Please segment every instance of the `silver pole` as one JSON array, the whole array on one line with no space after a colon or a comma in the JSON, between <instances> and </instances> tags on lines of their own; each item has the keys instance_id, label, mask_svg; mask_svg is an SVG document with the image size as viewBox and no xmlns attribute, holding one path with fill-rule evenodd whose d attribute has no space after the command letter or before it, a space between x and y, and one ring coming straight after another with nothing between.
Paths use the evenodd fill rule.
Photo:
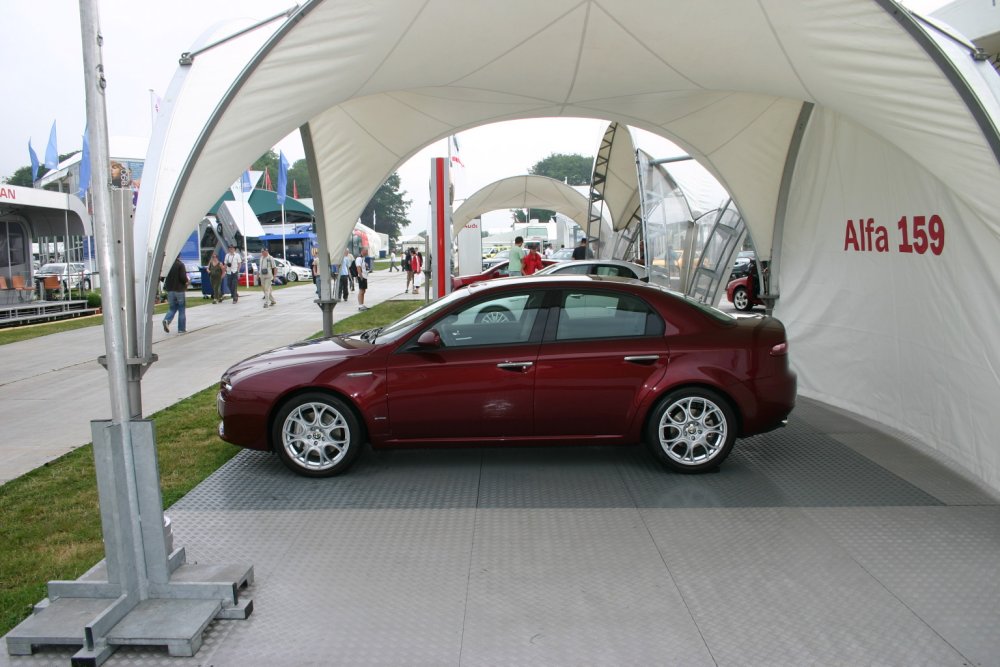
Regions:
<instances>
[{"instance_id":1,"label":"silver pole","mask_svg":"<svg viewBox=\"0 0 1000 667\"><path fill-rule=\"evenodd\" d=\"M103 41L99 26L99 17L96 0L80 0L80 12L87 120L90 147L91 184L94 200L94 231L98 246L103 294L105 304L103 324L111 405L111 426L120 426L129 421L129 407L126 352L123 337L123 297L118 276L120 269L112 244L108 167L110 163L105 92L106 82L101 50ZM148 582L137 510L132 516L131 543L124 548L131 553L132 565L135 569L133 582L141 599L148 598ZM125 484L130 506L138 509L138 497L130 428L116 429L121 435L123 445Z\"/></svg>"}]
</instances>

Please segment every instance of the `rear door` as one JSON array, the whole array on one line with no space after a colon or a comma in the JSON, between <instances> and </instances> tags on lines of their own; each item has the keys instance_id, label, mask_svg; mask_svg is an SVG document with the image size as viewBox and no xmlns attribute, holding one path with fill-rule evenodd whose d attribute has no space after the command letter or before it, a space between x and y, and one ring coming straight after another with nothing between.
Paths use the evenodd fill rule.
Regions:
<instances>
[{"instance_id":1,"label":"rear door","mask_svg":"<svg viewBox=\"0 0 1000 667\"><path fill-rule=\"evenodd\" d=\"M664 373L668 360L663 321L643 300L626 292L588 288L564 290L558 298L558 308L551 309L544 340L539 350L535 384L535 410L538 435L550 437L571 436L588 436L605 439L616 439L626 432L644 389L654 385Z\"/></svg>"}]
</instances>

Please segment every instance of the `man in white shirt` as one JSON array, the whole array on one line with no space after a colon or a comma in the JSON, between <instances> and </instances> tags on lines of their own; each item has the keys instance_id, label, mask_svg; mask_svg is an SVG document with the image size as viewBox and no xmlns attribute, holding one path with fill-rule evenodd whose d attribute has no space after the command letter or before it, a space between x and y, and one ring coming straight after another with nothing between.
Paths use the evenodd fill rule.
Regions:
<instances>
[{"instance_id":1,"label":"man in white shirt","mask_svg":"<svg viewBox=\"0 0 1000 667\"><path fill-rule=\"evenodd\" d=\"M226 267L226 277L230 293L234 304L238 301L238 290L239 274L242 261L242 257L234 244L230 244L226 255L223 262Z\"/></svg>"},{"instance_id":2,"label":"man in white shirt","mask_svg":"<svg viewBox=\"0 0 1000 667\"><path fill-rule=\"evenodd\" d=\"M365 294L368 284L368 276L369 274L367 260L368 248L363 246L355 262L358 279L358 310L363 311L369 309L364 304Z\"/></svg>"},{"instance_id":3,"label":"man in white shirt","mask_svg":"<svg viewBox=\"0 0 1000 667\"><path fill-rule=\"evenodd\" d=\"M267 247L261 248L261 256L259 268L259 274L264 296L264 308L268 308L271 305L275 305L276 301L273 297L273 283L276 267L274 260L270 255Z\"/></svg>"}]
</instances>

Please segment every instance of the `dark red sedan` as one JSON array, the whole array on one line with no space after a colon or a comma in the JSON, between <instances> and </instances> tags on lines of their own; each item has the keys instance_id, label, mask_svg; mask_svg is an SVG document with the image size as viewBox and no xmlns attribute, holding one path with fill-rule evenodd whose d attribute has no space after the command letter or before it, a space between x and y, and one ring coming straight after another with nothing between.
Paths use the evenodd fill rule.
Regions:
<instances>
[{"instance_id":1,"label":"dark red sedan","mask_svg":"<svg viewBox=\"0 0 1000 667\"><path fill-rule=\"evenodd\" d=\"M240 362L224 373L218 398L221 438L247 448L276 451L290 470L318 478L347 470L366 441L376 448L455 445L647 444L657 458L675 471L696 472L715 468L728 456L736 437L754 435L780 426L795 405L796 377L789 369L786 333L781 321L771 318L737 319L657 286L628 280L590 276L511 278L465 287L386 327L302 343L270 351Z\"/></svg>"},{"instance_id":2,"label":"dark red sedan","mask_svg":"<svg viewBox=\"0 0 1000 667\"><path fill-rule=\"evenodd\" d=\"M461 276L452 276L452 291L456 290L474 283L499 278L504 278L509 277L508 265L510 261L503 261L478 274L465 275ZM558 262L543 258L542 261L543 268L559 263Z\"/></svg>"}]
</instances>

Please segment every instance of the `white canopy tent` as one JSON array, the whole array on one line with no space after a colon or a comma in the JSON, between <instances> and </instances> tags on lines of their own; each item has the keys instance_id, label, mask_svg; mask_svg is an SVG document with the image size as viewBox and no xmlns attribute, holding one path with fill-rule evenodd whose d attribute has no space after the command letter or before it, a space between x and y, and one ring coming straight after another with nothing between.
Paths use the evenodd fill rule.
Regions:
<instances>
[{"instance_id":1,"label":"white canopy tent","mask_svg":"<svg viewBox=\"0 0 1000 667\"><path fill-rule=\"evenodd\" d=\"M1000 272L992 258L1000 255L1000 152L998 83L991 65L973 59L968 46L933 29L890 0L763 0L753 3L692 3L673 0L560 0L495 3L443 0L311 0L270 36L256 31L199 56L174 80L151 146L136 223L137 254L142 340L148 355L150 298L162 256L177 253L186 230L250 162L295 128L302 127L307 156L314 156L316 210L336 257L364 205L387 176L420 148L454 132L494 121L533 117L596 117L636 126L671 139L719 179L746 218L760 253L772 257L772 289L782 295L774 312L787 325L802 393L869 416L912 435L1000 489L1000 448L991 434L1000 431L1000 346L1000 310L983 307L976 295L1000 292Z\"/></svg>"},{"instance_id":2,"label":"white canopy tent","mask_svg":"<svg viewBox=\"0 0 1000 667\"><path fill-rule=\"evenodd\" d=\"M503 209L515 209L538 208L555 211L563 214L570 218L582 228L586 228L589 204L588 198L569 185L550 177L531 175L521 175L498 180L480 189L464 201L452 214L453 233L457 235L468 222L488 212Z\"/></svg>"}]
</instances>

